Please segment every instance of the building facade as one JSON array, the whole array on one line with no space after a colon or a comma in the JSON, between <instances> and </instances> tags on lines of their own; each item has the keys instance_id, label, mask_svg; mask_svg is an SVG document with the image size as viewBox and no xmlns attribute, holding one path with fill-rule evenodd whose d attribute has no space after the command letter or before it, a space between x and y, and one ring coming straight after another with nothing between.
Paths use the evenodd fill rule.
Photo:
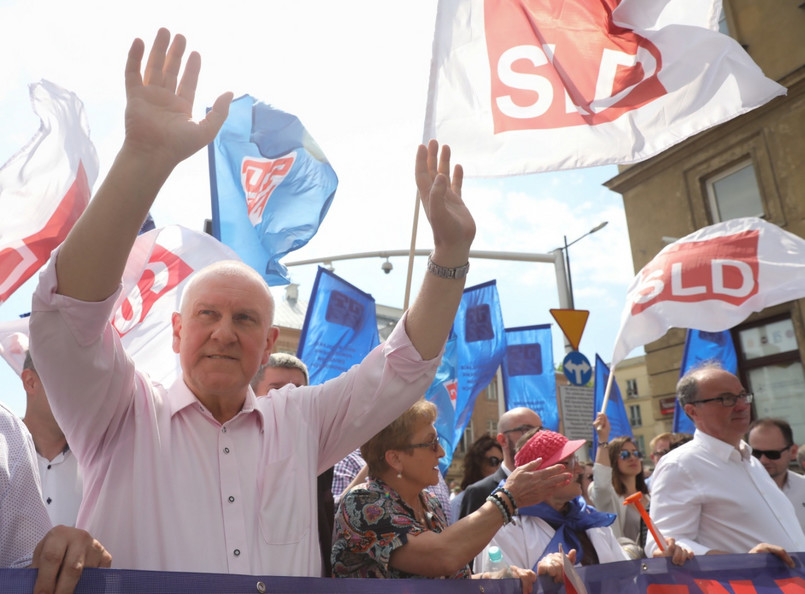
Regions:
<instances>
[{"instance_id":1,"label":"building facade","mask_svg":"<svg viewBox=\"0 0 805 594\"><path fill-rule=\"evenodd\" d=\"M741 44L767 76L787 88L787 95L716 127L707 130L650 159L624 169L605 185L623 196L635 270L640 270L673 238L678 238L717 222L745 216L758 216L800 237L805 237L805 4L799 0L786 0L770 4L753 0L724 0L723 29ZM746 389L754 393L753 416L784 416L793 426L798 443L805 441L805 375L802 368L805 355L805 299L762 310L731 330L739 361L739 375ZM673 397L683 353L685 329L677 329L645 347L649 387L656 400L653 411L667 410L668 399Z\"/></svg>"}]
</instances>

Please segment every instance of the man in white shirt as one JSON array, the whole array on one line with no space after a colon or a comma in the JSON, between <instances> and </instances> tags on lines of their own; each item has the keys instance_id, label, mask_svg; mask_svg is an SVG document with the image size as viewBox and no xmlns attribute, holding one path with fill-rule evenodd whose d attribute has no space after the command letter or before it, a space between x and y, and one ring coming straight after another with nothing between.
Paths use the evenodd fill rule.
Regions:
<instances>
[{"instance_id":1,"label":"man in white shirt","mask_svg":"<svg viewBox=\"0 0 805 594\"><path fill-rule=\"evenodd\" d=\"M654 473L652 493L651 517L660 533L697 554L774 552L793 568L793 561L786 551L805 551L805 537L790 502L774 484L768 474L751 454L751 448L742 439L750 424L752 394L746 392L737 377L717 366L705 365L688 372L677 384L677 396L683 409L696 425L696 431L693 440L671 451L661 459ZM650 537L646 546L646 554L651 555L657 546Z\"/></svg>"},{"instance_id":2,"label":"man in white shirt","mask_svg":"<svg viewBox=\"0 0 805 594\"><path fill-rule=\"evenodd\" d=\"M26 411L23 421L32 436L37 455L38 467L43 501L53 525L61 525L74 526L82 498L82 482L81 473L76 459L68 444L63 432L54 418L44 387L34 367L30 353L26 353L21 377L27 397Z\"/></svg>"},{"instance_id":3,"label":"man in white shirt","mask_svg":"<svg viewBox=\"0 0 805 594\"><path fill-rule=\"evenodd\" d=\"M763 418L755 421L750 428L747 440L752 449L752 455L757 458L776 484L790 500L794 508L801 526L805 531L805 477L790 470L790 465L796 460L798 447L794 442L791 426L785 420L776 418Z\"/></svg>"}]
</instances>

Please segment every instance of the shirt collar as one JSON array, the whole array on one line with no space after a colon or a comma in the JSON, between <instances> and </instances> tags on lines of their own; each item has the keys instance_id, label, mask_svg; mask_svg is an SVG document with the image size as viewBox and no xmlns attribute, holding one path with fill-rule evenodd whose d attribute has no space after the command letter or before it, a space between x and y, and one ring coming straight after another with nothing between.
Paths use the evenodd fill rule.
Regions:
<instances>
[{"instance_id":1,"label":"shirt collar","mask_svg":"<svg viewBox=\"0 0 805 594\"><path fill-rule=\"evenodd\" d=\"M726 461L733 455L739 455L742 461L748 461L751 457L751 449L745 441L741 440L737 449L730 444L703 432L697 429L694 434L693 442L697 442L721 460Z\"/></svg>"},{"instance_id":2,"label":"shirt collar","mask_svg":"<svg viewBox=\"0 0 805 594\"><path fill-rule=\"evenodd\" d=\"M171 417L188 407L195 406L203 414L209 414L204 406L187 386L182 377L176 380L167 393L167 399L170 407ZM248 414L256 411L261 429L264 428L264 424L265 420L262 411L256 405L257 400L251 387L249 385L245 401L240 412L235 418L237 418L243 414Z\"/></svg>"}]
</instances>

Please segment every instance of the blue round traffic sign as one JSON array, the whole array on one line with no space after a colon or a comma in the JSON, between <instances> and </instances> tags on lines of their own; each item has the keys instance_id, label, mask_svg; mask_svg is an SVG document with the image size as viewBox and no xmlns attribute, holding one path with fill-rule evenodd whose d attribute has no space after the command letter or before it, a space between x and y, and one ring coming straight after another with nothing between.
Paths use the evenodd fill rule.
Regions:
<instances>
[{"instance_id":1,"label":"blue round traffic sign","mask_svg":"<svg viewBox=\"0 0 805 594\"><path fill-rule=\"evenodd\" d=\"M583 354L578 351L571 351L565 357L563 361L563 371L571 384L581 386L586 385L591 380L593 369L588 359Z\"/></svg>"}]
</instances>

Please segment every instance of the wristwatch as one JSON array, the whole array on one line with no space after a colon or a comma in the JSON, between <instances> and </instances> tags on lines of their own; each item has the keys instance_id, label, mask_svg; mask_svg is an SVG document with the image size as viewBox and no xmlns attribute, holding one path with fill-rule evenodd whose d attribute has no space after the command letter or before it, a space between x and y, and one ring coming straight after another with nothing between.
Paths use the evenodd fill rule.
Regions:
<instances>
[{"instance_id":1,"label":"wristwatch","mask_svg":"<svg viewBox=\"0 0 805 594\"><path fill-rule=\"evenodd\" d=\"M438 265L432 259L432 253L428 256L427 267L427 271L438 277L446 279L461 279L467 276L469 268L469 262L468 262L462 266L451 268Z\"/></svg>"}]
</instances>

